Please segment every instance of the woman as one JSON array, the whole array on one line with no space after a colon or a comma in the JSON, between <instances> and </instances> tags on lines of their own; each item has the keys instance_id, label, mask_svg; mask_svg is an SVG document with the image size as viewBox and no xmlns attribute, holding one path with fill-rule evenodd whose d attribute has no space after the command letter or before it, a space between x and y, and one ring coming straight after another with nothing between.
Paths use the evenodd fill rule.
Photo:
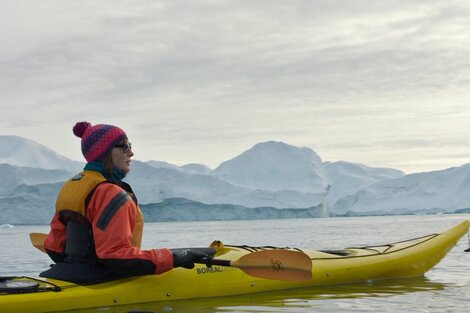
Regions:
<instances>
[{"instance_id":1,"label":"woman","mask_svg":"<svg viewBox=\"0 0 470 313\"><path fill-rule=\"evenodd\" d=\"M159 249L145 250L141 249L143 226L143 216L131 187L122 180L131 169L131 159L134 155L126 134L121 128L111 125L100 124L92 126L89 122L78 122L73 129L73 133L81 139L81 150L87 162L83 171L66 182L59 193L56 203L56 211L51 222L51 229L44 244L46 251L56 264L39 276L81 283L89 283L130 276L152 274L160 274L179 266L189 268L194 267L194 261L213 255L213 249Z\"/></svg>"}]
</instances>

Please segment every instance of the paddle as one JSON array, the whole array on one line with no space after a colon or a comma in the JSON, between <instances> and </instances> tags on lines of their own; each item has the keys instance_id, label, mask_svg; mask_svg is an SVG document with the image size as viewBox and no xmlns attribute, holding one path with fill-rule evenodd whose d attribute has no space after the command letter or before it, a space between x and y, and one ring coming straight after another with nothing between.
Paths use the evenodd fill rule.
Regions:
<instances>
[{"instance_id":1,"label":"paddle","mask_svg":"<svg viewBox=\"0 0 470 313\"><path fill-rule=\"evenodd\" d=\"M29 236L30 236L30 240L33 246L39 250L45 253L46 253L44 246L44 242L47 236L47 234L39 233L30 233Z\"/></svg>"},{"instance_id":2,"label":"paddle","mask_svg":"<svg viewBox=\"0 0 470 313\"><path fill-rule=\"evenodd\" d=\"M303 252L288 250L282 250L263 250L249 253L236 260L232 260L212 259L207 262L196 262L210 266L214 265L235 267L241 270L251 276L268 279L287 281L306 281L312 279L312 263L310 257Z\"/></svg>"},{"instance_id":3,"label":"paddle","mask_svg":"<svg viewBox=\"0 0 470 313\"><path fill-rule=\"evenodd\" d=\"M251 276L267 279L286 281L306 281L312 279L312 263L310 257L303 252L288 250L279 250L265 250L252 252L243 256L236 260L211 259L207 260L202 260L195 263L205 264L209 267L214 265L221 266L234 267L239 269ZM30 239L34 247L45 253L44 245L44 241L48 235L40 233L30 233Z\"/></svg>"}]
</instances>

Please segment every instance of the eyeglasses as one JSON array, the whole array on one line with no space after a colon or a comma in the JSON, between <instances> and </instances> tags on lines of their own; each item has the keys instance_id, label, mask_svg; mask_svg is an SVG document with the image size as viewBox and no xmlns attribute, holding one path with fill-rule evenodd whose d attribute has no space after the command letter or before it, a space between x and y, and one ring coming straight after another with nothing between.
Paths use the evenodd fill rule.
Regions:
<instances>
[{"instance_id":1,"label":"eyeglasses","mask_svg":"<svg viewBox=\"0 0 470 313\"><path fill-rule=\"evenodd\" d=\"M130 142L122 144L114 145L114 147L121 148L122 148L123 153L129 153L132 149L132 144Z\"/></svg>"}]
</instances>

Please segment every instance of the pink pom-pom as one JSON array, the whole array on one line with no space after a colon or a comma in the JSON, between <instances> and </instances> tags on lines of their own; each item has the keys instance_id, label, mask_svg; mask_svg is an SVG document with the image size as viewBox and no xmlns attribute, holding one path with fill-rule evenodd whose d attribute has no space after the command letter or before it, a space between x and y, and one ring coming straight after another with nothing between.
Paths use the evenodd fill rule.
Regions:
<instances>
[{"instance_id":1,"label":"pink pom-pom","mask_svg":"<svg viewBox=\"0 0 470 313\"><path fill-rule=\"evenodd\" d=\"M84 121L85 122L77 122L75 126L73 128L73 132L77 137L82 138L83 135L87 128L91 126L92 125L88 122Z\"/></svg>"}]
</instances>

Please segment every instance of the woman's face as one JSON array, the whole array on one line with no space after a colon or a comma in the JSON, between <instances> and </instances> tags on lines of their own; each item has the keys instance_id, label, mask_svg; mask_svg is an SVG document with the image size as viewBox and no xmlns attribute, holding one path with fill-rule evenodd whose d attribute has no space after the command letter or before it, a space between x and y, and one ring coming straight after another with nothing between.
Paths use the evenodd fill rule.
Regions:
<instances>
[{"instance_id":1,"label":"woman's face","mask_svg":"<svg viewBox=\"0 0 470 313\"><path fill-rule=\"evenodd\" d=\"M135 155L132 151L131 144L126 140L119 144L114 146L112 150L111 151L111 158L113 166L118 169L124 172L124 173L128 173L130 171L131 167L131 157Z\"/></svg>"}]
</instances>

